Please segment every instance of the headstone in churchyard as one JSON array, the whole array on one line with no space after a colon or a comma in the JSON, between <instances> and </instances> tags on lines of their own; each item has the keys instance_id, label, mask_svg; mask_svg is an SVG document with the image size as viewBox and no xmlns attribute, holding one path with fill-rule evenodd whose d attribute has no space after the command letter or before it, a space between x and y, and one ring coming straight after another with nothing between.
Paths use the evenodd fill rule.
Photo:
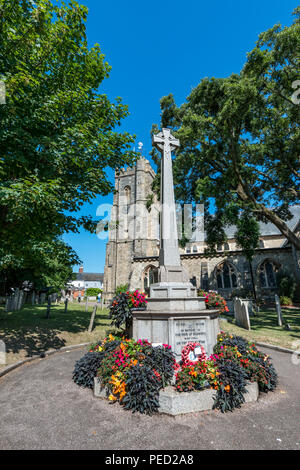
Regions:
<instances>
[{"instance_id":1,"label":"headstone in churchyard","mask_svg":"<svg viewBox=\"0 0 300 470\"><path fill-rule=\"evenodd\" d=\"M44 304L46 299L46 294L45 293L41 293L40 298L40 304Z\"/></svg>"},{"instance_id":2,"label":"headstone in churchyard","mask_svg":"<svg viewBox=\"0 0 300 470\"><path fill-rule=\"evenodd\" d=\"M7 296L6 301L5 307L5 311L8 312L11 310L11 306L12 300L11 296Z\"/></svg>"},{"instance_id":3,"label":"headstone in churchyard","mask_svg":"<svg viewBox=\"0 0 300 470\"><path fill-rule=\"evenodd\" d=\"M31 301L32 305L35 305L36 301L36 294L34 290L31 295Z\"/></svg>"},{"instance_id":4,"label":"headstone in churchyard","mask_svg":"<svg viewBox=\"0 0 300 470\"><path fill-rule=\"evenodd\" d=\"M11 309L12 311L16 311L18 309L19 295L19 289L17 288L14 292L12 296L12 302Z\"/></svg>"},{"instance_id":5,"label":"headstone in churchyard","mask_svg":"<svg viewBox=\"0 0 300 470\"><path fill-rule=\"evenodd\" d=\"M65 308L64 313L67 313L68 305L68 298L66 298L65 301Z\"/></svg>"},{"instance_id":6,"label":"headstone in churchyard","mask_svg":"<svg viewBox=\"0 0 300 470\"><path fill-rule=\"evenodd\" d=\"M237 325L248 330L252 329L251 328L249 314L248 309L248 305L238 298L235 298L234 306L235 312L235 317Z\"/></svg>"},{"instance_id":7,"label":"headstone in churchyard","mask_svg":"<svg viewBox=\"0 0 300 470\"><path fill-rule=\"evenodd\" d=\"M48 301L46 315L47 320L50 316L51 304L51 297L49 294L48 299Z\"/></svg>"},{"instance_id":8,"label":"headstone in churchyard","mask_svg":"<svg viewBox=\"0 0 300 470\"><path fill-rule=\"evenodd\" d=\"M0 365L5 365L6 363L6 348L5 344L3 340L0 340Z\"/></svg>"},{"instance_id":9,"label":"headstone in churchyard","mask_svg":"<svg viewBox=\"0 0 300 470\"><path fill-rule=\"evenodd\" d=\"M276 309L278 321L278 326L282 326L283 322L282 316L282 312L280 302L280 300L277 294L275 294L275 299Z\"/></svg>"},{"instance_id":10,"label":"headstone in churchyard","mask_svg":"<svg viewBox=\"0 0 300 470\"><path fill-rule=\"evenodd\" d=\"M22 289L19 293L18 301L17 306L17 310L21 310L23 306L25 298L25 294L23 290Z\"/></svg>"}]
</instances>

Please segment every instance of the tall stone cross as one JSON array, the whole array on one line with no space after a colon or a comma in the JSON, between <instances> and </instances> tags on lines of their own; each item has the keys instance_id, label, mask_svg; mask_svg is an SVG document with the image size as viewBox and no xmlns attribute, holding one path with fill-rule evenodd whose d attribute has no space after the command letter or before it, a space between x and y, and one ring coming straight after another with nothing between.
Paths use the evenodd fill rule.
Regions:
<instances>
[{"instance_id":1,"label":"tall stone cross","mask_svg":"<svg viewBox=\"0 0 300 470\"><path fill-rule=\"evenodd\" d=\"M172 163L171 152L180 146L180 142L171 135L170 129L164 128L159 134L153 136L152 143L162 154L161 165L161 185L160 189L161 197L160 241L159 266L181 266L178 244L178 240L176 214L173 182Z\"/></svg>"}]
</instances>

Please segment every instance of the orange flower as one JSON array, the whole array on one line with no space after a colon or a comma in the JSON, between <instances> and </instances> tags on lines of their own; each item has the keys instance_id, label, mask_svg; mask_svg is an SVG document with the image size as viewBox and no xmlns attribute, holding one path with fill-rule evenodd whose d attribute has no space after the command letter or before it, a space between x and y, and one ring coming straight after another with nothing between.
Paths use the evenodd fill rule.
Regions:
<instances>
[{"instance_id":1,"label":"orange flower","mask_svg":"<svg viewBox=\"0 0 300 470\"><path fill-rule=\"evenodd\" d=\"M226 385L228 386L225 386L225 391L228 392L230 391L230 385Z\"/></svg>"}]
</instances>

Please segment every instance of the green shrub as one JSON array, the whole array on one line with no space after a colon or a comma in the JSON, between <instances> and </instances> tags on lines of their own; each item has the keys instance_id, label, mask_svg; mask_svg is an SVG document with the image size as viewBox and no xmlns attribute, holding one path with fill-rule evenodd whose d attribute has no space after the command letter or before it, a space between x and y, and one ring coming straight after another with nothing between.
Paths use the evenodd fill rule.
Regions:
<instances>
[{"instance_id":1,"label":"green shrub","mask_svg":"<svg viewBox=\"0 0 300 470\"><path fill-rule=\"evenodd\" d=\"M283 306L292 305L292 303L293 303L291 298L285 296L281 296L280 299L280 304Z\"/></svg>"},{"instance_id":2,"label":"green shrub","mask_svg":"<svg viewBox=\"0 0 300 470\"><path fill-rule=\"evenodd\" d=\"M126 293L128 290L128 286L129 288L128 284L123 284L125 285L120 285L116 287L115 294L117 296L122 293Z\"/></svg>"},{"instance_id":3,"label":"green shrub","mask_svg":"<svg viewBox=\"0 0 300 470\"><path fill-rule=\"evenodd\" d=\"M289 297L291 299L293 298L295 291L296 287L296 283L295 279L293 275L286 271L281 269L276 274L276 281L279 293L279 296Z\"/></svg>"},{"instance_id":4,"label":"green shrub","mask_svg":"<svg viewBox=\"0 0 300 470\"><path fill-rule=\"evenodd\" d=\"M87 288L85 292L85 297L92 297L96 296L100 293L102 293L102 290L99 288Z\"/></svg>"}]
</instances>

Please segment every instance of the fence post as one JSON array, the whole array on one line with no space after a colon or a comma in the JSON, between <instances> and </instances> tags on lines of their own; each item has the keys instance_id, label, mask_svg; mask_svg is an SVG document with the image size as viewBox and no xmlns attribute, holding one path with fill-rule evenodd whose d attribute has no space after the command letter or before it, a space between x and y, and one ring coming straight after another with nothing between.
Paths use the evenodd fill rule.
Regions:
<instances>
[{"instance_id":1,"label":"fence post","mask_svg":"<svg viewBox=\"0 0 300 470\"><path fill-rule=\"evenodd\" d=\"M91 317L89 326L88 331L90 333L92 332L94 321L97 309L97 305L96 304L93 308L93 311Z\"/></svg>"}]
</instances>

